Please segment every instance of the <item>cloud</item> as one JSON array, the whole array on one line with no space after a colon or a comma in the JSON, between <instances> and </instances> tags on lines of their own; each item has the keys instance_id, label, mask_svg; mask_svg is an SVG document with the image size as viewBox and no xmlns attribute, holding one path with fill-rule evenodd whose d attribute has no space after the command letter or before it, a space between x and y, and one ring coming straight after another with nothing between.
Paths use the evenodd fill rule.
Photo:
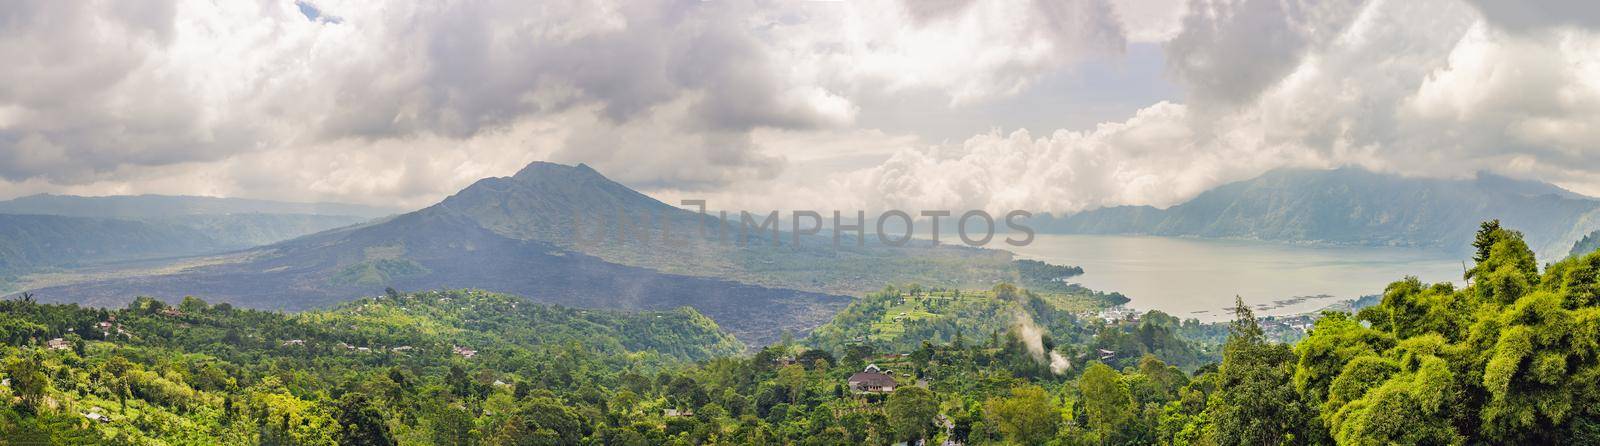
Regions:
<instances>
[{"instance_id":1,"label":"cloud","mask_svg":"<svg viewBox=\"0 0 1600 446\"><path fill-rule=\"evenodd\" d=\"M1121 25L1107 0L1042 1L1022 2L848 2L839 7L815 5L798 11L804 19L793 25L779 25L772 30L785 36L780 45L789 60L798 61L826 84L854 94L899 93L947 96L952 107L1017 94L1038 80L1042 75L1092 58L1120 53L1126 44Z\"/></svg>"},{"instance_id":2,"label":"cloud","mask_svg":"<svg viewBox=\"0 0 1600 446\"><path fill-rule=\"evenodd\" d=\"M1571 25L1534 33L1509 32L1466 3L1442 0L1366 2L1351 10L1285 10L1272 6L1254 6L1281 16L1269 16L1241 5L1199 1L1191 7L1214 10L1191 13L1182 32L1168 49L1179 56L1171 62L1182 76L1192 77L1188 104L1165 102L1146 107L1125 121L1102 124L1090 132L1058 131L1041 137L1024 131L977 134L959 145L904 148L878 167L841 175L838 181L864 193L872 209L1020 209L1067 212L1112 205L1173 205L1225 182L1243 180L1280 166L1324 168L1350 165L1411 176L1464 177L1481 170L1552 182L1590 194L1600 190L1600 134L1592 123L1600 110L1600 34ZM1293 46L1251 42L1244 36L1267 30L1257 41L1279 35L1300 36ZM1267 54L1283 56L1259 65L1247 62Z\"/></svg>"},{"instance_id":3,"label":"cloud","mask_svg":"<svg viewBox=\"0 0 1600 446\"><path fill-rule=\"evenodd\" d=\"M1304 56L1339 35L1354 17L1360 0L1192 0L1182 20L1182 31L1167 44L1170 72L1190 90L1189 97L1196 103L1230 105L1247 102L1279 80L1300 64Z\"/></svg>"},{"instance_id":4,"label":"cloud","mask_svg":"<svg viewBox=\"0 0 1600 446\"><path fill-rule=\"evenodd\" d=\"M1182 24L1189 0L1121 0L1111 4L1130 42L1162 43L1172 39L1183 29Z\"/></svg>"},{"instance_id":5,"label":"cloud","mask_svg":"<svg viewBox=\"0 0 1600 446\"><path fill-rule=\"evenodd\" d=\"M459 175L513 173L521 164L482 168L483 161L547 159L590 164L636 186L678 190L704 190L770 178L788 168L789 155L761 148L753 134L769 130L828 133L851 127L861 112L858 97L940 94L956 105L1017 94L1041 76L1098 54L1115 54L1123 43L1119 26L1104 0L960 5L920 14L921 3L489 1L380 3L337 0L226 2L174 0L138 4L20 1L0 11L0 57L10 65L0 75L0 184L15 188L84 191L197 191L273 198L429 201L464 185Z\"/></svg>"},{"instance_id":6,"label":"cloud","mask_svg":"<svg viewBox=\"0 0 1600 446\"><path fill-rule=\"evenodd\" d=\"M1530 32L1549 28L1573 26L1593 29L1600 28L1600 3L1587 0L1547 0L1530 2L1506 0L1465 0L1479 9L1490 23L1507 30L1518 32Z\"/></svg>"}]
</instances>

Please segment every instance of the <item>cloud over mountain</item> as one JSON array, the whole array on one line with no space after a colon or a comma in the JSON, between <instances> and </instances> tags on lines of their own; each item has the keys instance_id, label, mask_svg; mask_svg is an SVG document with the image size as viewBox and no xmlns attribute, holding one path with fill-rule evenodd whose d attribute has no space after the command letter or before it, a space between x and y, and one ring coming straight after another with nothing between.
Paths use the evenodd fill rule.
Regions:
<instances>
[{"instance_id":1,"label":"cloud over mountain","mask_svg":"<svg viewBox=\"0 0 1600 446\"><path fill-rule=\"evenodd\" d=\"M1324 167L1347 165L1417 176L1465 178L1483 169L1521 178L1539 178L1593 194L1600 191L1600 133L1594 123L1600 104L1600 34L1581 26L1581 13L1535 32L1508 31L1470 4L1453 1L1304 2L1192 1L1182 32L1166 45L1170 68L1189 88L1184 103L1156 103L1123 122L1106 123L1091 131L1058 131L1048 135L997 132L973 137L957 147L915 147L902 150L882 166L857 174L856 181L883 197L882 207L1017 207L1063 212L1116 204L1172 205L1221 183L1245 179L1279 166Z\"/></svg>"},{"instance_id":2,"label":"cloud over mountain","mask_svg":"<svg viewBox=\"0 0 1600 446\"><path fill-rule=\"evenodd\" d=\"M219 194L269 194L424 202L476 178L541 159L597 164L633 184L692 189L715 188L771 176L784 168L784 154L761 151L749 137L755 129L808 130L849 126L859 111L850 96L886 90L948 91L954 103L1014 93L1041 74L1090 53L1119 51L1122 33L1102 0L973 5L926 19L897 3L843 4L694 2L549 2L391 3L330 1L209 3L177 0L140 5L22 1L0 14L0 58L8 62L0 89L0 180L19 190L118 192L131 188L177 189Z\"/></svg>"},{"instance_id":3,"label":"cloud over mountain","mask_svg":"<svg viewBox=\"0 0 1600 446\"><path fill-rule=\"evenodd\" d=\"M1235 0L1074 0L1063 2L553 2L383 3L327 0L210 3L175 0L139 4L18 1L0 15L0 181L0 193L175 193L424 205L481 177L505 175L533 160L592 164L624 183L659 195L694 195L733 208L860 207L979 207L1068 211L1114 204L1173 204L1216 185L1276 168L1351 165L1418 176L1461 177L1486 169L1518 178L1539 177L1582 192L1599 193L1600 34L1592 2L1557 1L1528 5L1482 0L1343 0L1331 2ZM1107 108L1128 91L1161 91L1160 76L1126 72L1132 47L1162 44L1160 69L1180 92ZM1020 126L1081 113L1099 125Z\"/></svg>"}]
</instances>

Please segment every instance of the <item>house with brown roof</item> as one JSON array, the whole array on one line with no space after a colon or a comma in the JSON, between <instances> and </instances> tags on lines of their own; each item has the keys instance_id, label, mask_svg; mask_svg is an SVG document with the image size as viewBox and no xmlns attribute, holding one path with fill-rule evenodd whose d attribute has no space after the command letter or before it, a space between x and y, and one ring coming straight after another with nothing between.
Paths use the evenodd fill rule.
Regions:
<instances>
[{"instance_id":1,"label":"house with brown roof","mask_svg":"<svg viewBox=\"0 0 1600 446\"><path fill-rule=\"evenodd\" d=\"M846 380L851 391L857 393L888 393L893 392L897 384L891 373L882 370L875 365L868 365L862 372L858 372L852 375Z\"/></svg>"}]
</instances>

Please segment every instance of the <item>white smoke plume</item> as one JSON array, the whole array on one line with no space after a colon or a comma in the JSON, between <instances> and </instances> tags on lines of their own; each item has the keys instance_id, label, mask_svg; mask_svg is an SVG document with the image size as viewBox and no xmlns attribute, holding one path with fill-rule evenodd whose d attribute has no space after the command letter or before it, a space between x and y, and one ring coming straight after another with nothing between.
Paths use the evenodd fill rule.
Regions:
<instances>
[{"instance_id":1,"label":"white smoke plume","mask_svg":"<svg viewBox=\"0 0 1600 446\"><path fill-rule=\"evenodd\" d=\"M1014 313L1014 320L1013 327L1017 335L1023 342L1036 361L1043 365L1048 365L1053 373L1059 375L1071 369L1071 364L1069 360L1054 350L1046 352L1042 341L1042 337L1045 331L1035 323L1027 313L1019 310Z\"/></svg>"}]
</instances>

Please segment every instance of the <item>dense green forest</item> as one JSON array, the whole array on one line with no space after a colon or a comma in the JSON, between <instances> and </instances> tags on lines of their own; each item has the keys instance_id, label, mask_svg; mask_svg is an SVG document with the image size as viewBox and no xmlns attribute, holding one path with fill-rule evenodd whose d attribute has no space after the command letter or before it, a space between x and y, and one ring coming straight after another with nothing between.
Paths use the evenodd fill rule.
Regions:
<instances>
[{"instance_id":1,"label":"dense green forest","mask_svg":"<svg viewBox=\"0 0 1600 446\"><path fill-rule=\"evenodd\" d=\"M808 340L779 342L750 353L694 311L623 313L541 306L505 296L474 292L395 293L350 303L333 310L292 315L235 309L188 299L174 308L148 298L114 311L7 300L0 315L5 343L0 436L12 442L171 444L884 444L922 439L970 444L1596 444L1600 437L1600 251L1540 267L1520 234L1492 222L1482 225L1473 242L1475 262L1461 287L1405 278L1388 285L1377 304L1352 313L1325 312L1298 343L1276 343L1242 301L1226 326L1191 324L1157 312L1113 321L1074 315L1042 294L1003 285L984 292L892 289L863 298ZM895 333L872 327L903 312L920 320L953 319Z\"/></svg>"}]
</instances>

